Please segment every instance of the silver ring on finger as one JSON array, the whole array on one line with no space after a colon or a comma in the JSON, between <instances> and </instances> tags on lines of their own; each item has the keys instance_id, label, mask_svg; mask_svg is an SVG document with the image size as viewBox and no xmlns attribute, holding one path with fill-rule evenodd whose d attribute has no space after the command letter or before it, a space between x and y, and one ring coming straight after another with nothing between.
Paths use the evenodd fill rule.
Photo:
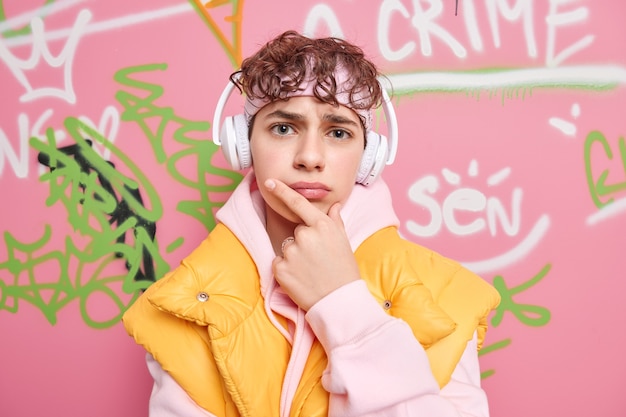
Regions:
<instances>
[{"instance_id":1,"label":"silver ring on finger","mask_svg":"<svg viewBox=\"0 0 626 417\"><path fill-rule=\"evenodd\" d=\"M284 251L287 244L290 244L294 242L295 240L295 238L290 236L284 239L281 245L281 253L282 251L284 255Z\"/></svg>"}]
</instances>

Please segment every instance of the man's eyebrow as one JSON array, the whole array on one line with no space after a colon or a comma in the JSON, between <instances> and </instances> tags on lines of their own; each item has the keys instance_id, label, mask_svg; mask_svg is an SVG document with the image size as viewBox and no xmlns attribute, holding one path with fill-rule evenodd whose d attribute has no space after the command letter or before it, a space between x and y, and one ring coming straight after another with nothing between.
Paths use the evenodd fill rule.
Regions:
<instances>
[{"instance_id":1,"label":"man's eyebrow","mask_svg":"<svg viewBox=\"0 0 626 417\"><path fill-rule=\"evenodd\" d=\"M340 124L346 124L351 125L358 126L358 123L351 119L337 114L332 113L328 113L323 116L323 120L329 122Z\"/></svg>"},{"instance_id":2,"label":"man's eyebrow","mask_svg":"<svg viewBox=\"0 0 626 417\"><path fill-rule=\"evenodd\" d=\"M302 114L284 111L285 110L276 110L266 115L266 118L275 118L291 120L302 120L305 118Z\"/></svg>"},{"instance_id":3,"label":"man's eyebrow","mask_svg":"<svg viewBox=\"0 0 626 417\"><path fill-rule=\"evenodd\" d=\"M274 118L297 121L304 120L305 116L301 114L287 111L279 109L272 112L266 115L266 118ZM347 117L333 113L326 113L323 117L323 121L339 124L358 126L358 123L351 119Z\"/></svg>"}]
</instances>

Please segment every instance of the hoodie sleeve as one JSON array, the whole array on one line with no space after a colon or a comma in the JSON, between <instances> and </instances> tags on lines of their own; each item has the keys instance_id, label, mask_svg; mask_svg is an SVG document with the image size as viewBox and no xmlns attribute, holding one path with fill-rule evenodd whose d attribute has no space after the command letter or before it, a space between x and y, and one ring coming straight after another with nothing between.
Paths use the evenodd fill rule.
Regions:
<instances>
[{"instance_id":1,"label":"hoodie sleeve","mask_svg":"<svg viewBox=\"0 0 626 417\"><path fill-rule=\"evenodd\" d=\"M480 386L480 374L475 340L470 341L448 384L440 389L432 374L426 353L406 323L385 313L370 294L364 281L357 281L339 288L318 302L307 312L306 319L327 353L328 365L322 377L322 385L330 393L329 416L372 416L485 417L489 415L487 398Z\"/></svg>"},{"instance_id":2,"label":"hoodie sleeve","mask_svg":"<svg viewBox=\"0 0 626 417\"><path fill-rule=\"evenodd\" d=\"M153 378L154 382L153 388L149 402L149 417L176 417L180 416L191 417L216 417L196 404L189 396L161 366L150 354L146 354L146 360L149 371Z\"/></svg>"}]
</instances>

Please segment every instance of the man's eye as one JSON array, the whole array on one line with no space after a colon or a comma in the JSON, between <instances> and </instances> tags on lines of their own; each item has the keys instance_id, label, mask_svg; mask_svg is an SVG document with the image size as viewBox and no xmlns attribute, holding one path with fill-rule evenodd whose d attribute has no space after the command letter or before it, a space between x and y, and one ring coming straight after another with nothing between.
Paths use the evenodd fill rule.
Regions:
<instances>
[{"instance_id":1,"label":"man's eye","mask_svg":"<svg viewBox=\"0 0 626 417\"><path fill-rule=\"evenodd\" d=\"M283 124L276 124L278 125L274 125L271 129L272 132L279 135L284 135L292 133L292 129L289 125Z\"/></svg>"},{"instance_id":2,"label":"man's eye","mask_svg":"<svg viewBox=\"0 0 626 417\"><path fill-rule=\"evenodd\" d=\"M350 135L345 130L337 129L331 132L332 137L336 139L345 139L349 137Z\"/></svg>"}]
</instances>

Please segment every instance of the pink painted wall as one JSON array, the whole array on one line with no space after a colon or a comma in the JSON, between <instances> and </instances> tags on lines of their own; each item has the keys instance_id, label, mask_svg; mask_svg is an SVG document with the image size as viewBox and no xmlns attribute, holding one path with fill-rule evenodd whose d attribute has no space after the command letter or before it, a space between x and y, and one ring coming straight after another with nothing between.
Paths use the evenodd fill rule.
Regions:
<instances>
[{"instance_id":1,"label":"pink painted wall","mask_svg":"<svg viewBox=\"0 0 626 417\"><path fill-rule=\"evenodd\" d=\"M118 319L139 290L173 266L202 239L213 224L213 213L241 177L225 169L224 161L211 142L210 125L216 100L237 63L274 35L289 28L346 37L362 46L393 82L400 127L400 148L396 162L383 174L393 190L403 235L459 260L497 286L504 300L494 313L481 361L493 417L558 416L626 416L626 362L623 358L626 279L626 48L626 6L621 0L459 1L457 16L454 1L373 0L369 1L234 1L208 9L185 0L31 1L0 1L0 106L0 335L0 416L144 416L151 385L140 350L125 333ZM229 104L230 114L241 109L235 98Z\"/></svg>"}]
</instances>

